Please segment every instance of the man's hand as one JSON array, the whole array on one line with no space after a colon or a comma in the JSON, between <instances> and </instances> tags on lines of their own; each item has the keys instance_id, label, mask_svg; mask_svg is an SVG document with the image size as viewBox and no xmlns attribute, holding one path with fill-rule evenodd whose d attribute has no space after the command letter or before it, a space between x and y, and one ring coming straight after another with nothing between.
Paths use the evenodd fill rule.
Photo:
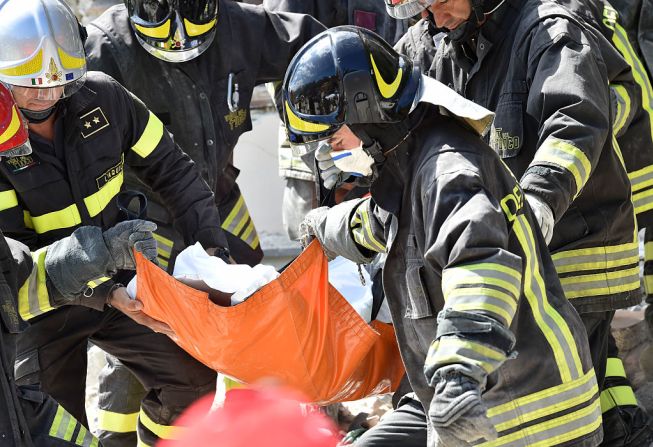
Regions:
<instances>
[{"instance_id":1,"label":"man's hand","mask_svg":"<svg viewBox=\"0 0 653 447\"><path fill-rule=\"evenodd\" d=\"M326 142L323 142L315 152L315 157L317 161L319 172L324 188L331 190L343 181L344 174L335 164L331 154L332 150L330 145Z\"/></svg>"},{"instance_id":2,"label":"man's hand","mask_svg":"<svg viewBox=\"0 0 653 447\"><path fill-rule=\"evenodd\" d=\"M322 242L319 237L317 227L321 224L325 217L325 216L329 209L328 207L319 207L308 212L304 219L300 224L298 229L299 239L303 248L306 248L316 236L322 244Z\"/></svg>"},{"instance_id":3,"label":"man's hand","mask_svg":"<svg viewBox=\"0 0 653 447\"><path fill-rule=\"evenodd\" d=\"M143 305L141 301L137 300L132 300L127 293L125 287L119 287L114 290L108 299L108 304L113 307L119 310L138 323L147 327L155 332L164 334L176 341L176 336L173 330L166 324L150 317L142 311Z\"/></svg>"}]
</instances>

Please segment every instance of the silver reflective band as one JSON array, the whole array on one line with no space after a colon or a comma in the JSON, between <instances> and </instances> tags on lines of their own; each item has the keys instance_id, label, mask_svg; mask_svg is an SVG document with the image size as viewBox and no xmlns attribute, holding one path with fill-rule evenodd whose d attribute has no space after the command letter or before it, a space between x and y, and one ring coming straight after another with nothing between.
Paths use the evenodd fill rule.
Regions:
<instances>
[{"instance_id":1,"label":"silver reflective band","mask_svg":"<svg viewBox=\"0 0 653 447\"><path fill-rule=\"evenodd\" d=\"M151 55L167 62L178 63L189 61L197 57L205 51L211 44L213 42L214 34L211 34L208 39L195 48L183 50L166 50L155 47L142 39L136 34L137 39L143 48Z\"/></svg>"},{"instance_id":2,"label":"silver reflective band","mask_svg":"<svg viewBox=\"0 0 653 447\"><path fill-rule=\"evenodd\" d=\"M32 149L28 141L22 145L12 149L6 151L0 152L0 157L8 157L8 158L28 155L32 153Z\"/></svg>"}]
</instances>

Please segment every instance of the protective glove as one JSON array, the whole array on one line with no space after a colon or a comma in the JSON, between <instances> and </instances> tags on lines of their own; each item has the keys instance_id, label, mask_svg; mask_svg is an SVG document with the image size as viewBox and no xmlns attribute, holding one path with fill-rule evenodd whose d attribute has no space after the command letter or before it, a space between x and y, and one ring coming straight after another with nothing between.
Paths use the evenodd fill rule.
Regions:
<instances>
[{"instance_id":1,"label":"protective glove","mask_svg":"<svg viewBox=\"0 0 653 447\"><path fill-rule=\"evenodd\" d=\"M134 249L142 253L147 259L152 260L156 259L157 255L157 243L153 236L153 232L157 227L155 223L142 220L131 220L122 222L107 230L103 234L104 241L117 269L134 270L136 266L133 251Z\"/></svg>"},{"instance_id":2,"label":"protective glove","mask_svg":"<svg viewBox=\"0 0 653 447\"><path fill-rule=\"evenodd\" d=\"M481 398L481 386L477 381L463 374L453 366L441 367L434 375L432 383L436 389L430 405L428 415L435 432L435 447L465 447L476 441L483 439L490 441L497 438L497 432L487 415L487 409Z\"/></svg>"},{"instance_id":3,"label":"protective glove","mask_svg":"<svg viewBox=\"0 0 653 447\"><path fill-rule=\"evenodd\" d=\"M544 201L534 194L527 192L525 192L526 199L531 208L542 233L548 246L552 238L555 222L552 210Z\"/></svg>"},{"instance_id":4,"label":"protective glove","mask_svg":"<svg viewBox=\"0 0 653 447\"><path fill-rule=\"evenodd\" d=\"M304 219L300 224L298 230L299 240L303 248L306 248L314 238L318 237L320 233L318 229L326 217L327 212L329 211L329 207L319 207L308 212ZM319 243L323 243L321 239Z\"/></svg>"},{"instance_id":5,"label":"protective glove","mask_svg":"<svg viewBox=\"0 0 653 447\"><path fill-rule=\"evenodd\" d=\"M343 179L344 174L335 164L331 156L332 148L327 142L322 142L315 152L315 158L317 161L319 172L324 187L330 190L345 179Z\"/></svg>"}]
</instances>

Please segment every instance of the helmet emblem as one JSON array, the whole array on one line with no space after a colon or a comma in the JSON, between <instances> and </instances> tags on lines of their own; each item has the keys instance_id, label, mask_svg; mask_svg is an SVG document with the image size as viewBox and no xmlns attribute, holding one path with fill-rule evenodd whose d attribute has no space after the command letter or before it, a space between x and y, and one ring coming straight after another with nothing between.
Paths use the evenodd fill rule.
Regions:
<instances>
[{"instance_id":1,"label":"helmet emblem","mask_svg":"<svg viewBox=\"0 0 653 447\"><path fill-rule=\"evenodd\" d=\"M185 43L185 39L183 39L179 30L176 30L174 35L172 39L171 48L172 49L181 49L184 45Z\"/></svg>"},{"instance_id":2,"label":"helmet emblem","mask_svg":"<svg viewBox=\"0 0 653 447\"><path fill-rule=\"evenodd\" d=\"M46 77L49 83L57 82L62 81L62 73L57 66L53 58L52 57L49 64L49 68L47 73L46 71Z\"/></svg>"}]
</instances>

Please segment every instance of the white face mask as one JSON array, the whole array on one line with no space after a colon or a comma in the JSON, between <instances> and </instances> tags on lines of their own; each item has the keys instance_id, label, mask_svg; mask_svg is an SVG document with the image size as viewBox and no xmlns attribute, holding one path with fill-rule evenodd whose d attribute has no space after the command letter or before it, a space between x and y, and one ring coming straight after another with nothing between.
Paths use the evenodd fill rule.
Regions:
<instances>
[{"instance_id":1,"label":"white face mask","mask_svg":"<svg viewBox=\"0 0 653 447\"><path fill-rule=\"evenodd\" d=\"M373 172L374 159L363 149L362 144L355 148L347 150L330 152L332 159L336 167L342 171L357 177L371 177Z\"/></svg>"}]
</instances>

